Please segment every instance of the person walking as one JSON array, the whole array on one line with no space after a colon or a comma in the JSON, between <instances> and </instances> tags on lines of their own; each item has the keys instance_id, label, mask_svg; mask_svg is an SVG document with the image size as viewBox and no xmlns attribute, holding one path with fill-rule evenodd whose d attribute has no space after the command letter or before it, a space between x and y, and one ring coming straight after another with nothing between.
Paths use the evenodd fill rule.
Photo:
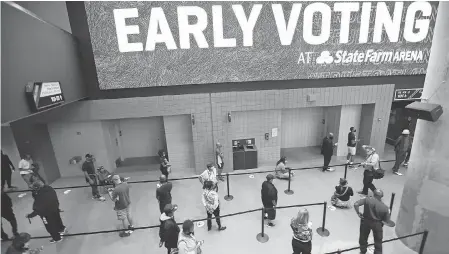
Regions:
<instances>
[{"instance_id":1,"label":"person walking","mask_svg":"<svg viewBox=\"0 0 449 254\"><path fill-rule=\"evenodd\" d=\"M200 254L202 253L201 246L203 246L204 242L204 240L200 241L197 241L194 235L194 225L192 221L190 220L185 220L182 227L183 229L181 233L179 234L178 243L178 254Z\"/></svg>"},{"instance_id":2,"label":"person walking","mask_svg":"<svg viewBox=\"0 0 449 254\"><path fill-rule=\"evenodd\" d=\"M358 139L357 141L356 137L356 131L355 127L351 127L350 130L350 132L348 134L348 140L347 147L348 145L347 163L351 169L353 166L353 158L356 154L356 147Z\"/></svg>"},{"instance_id":3,"label":"person walking","mask_svg":"<svg viewBox=\"0 0 449 254\"><path fill-rule=\"evenodd\" d=\"M312 248L312 244L311 242L313 234L312 228L312 224L309 220L309 213L307 209L301 208L298 213L296 218L292 218L290 225L293 231L293 237L292 242L293 254L311 254Z\"/></svg>"},{"instance_id":4,"label":"person walking","mask_svg":"<svg viewBox=\"0 0 449 254\"><path fill-rule=\"evenodd\" d=\"M38 254L43 250L43 246L39 248L31 249L30 248L30 242L31 238L30 234L26 233L19 233L13 240L11 245L7 249L5 254Z\"/></svg>"},{"instance_id":5,"label":"person walking","mask_svg":"<svg viewBox=\"0 0 449 254\"><path fill-rule=\"evenodd\" d=\"M362 146L366 152L367 156L367 158L364 162L359 165L363 167L364 167L363 182L363 190L358 192L360 194L364 195L368 195L368 188L372 191L376 190L376 188L373 183L375 171L379 169L380 167L380 160L379 156L376 152L375 148L369 146L363 145L365 146Z\"/></svg>"},{"instance_id":6,"label":"person walking","mask_svg":"<svg viewBox=\"0 0 449 254\"><path fill-rule=\"evenodd\" d=\"M410 146L407 151L407 153L404 164L403 163L404 167L406 167L407 169L409 161L410 160L411 152L413 144L413 140L414 138L411 134L410 137Z\"/></svg>"},{"instance_id":7,"label":"person walking","mask_svg":"<svg viewBox=\"0 0 449 254\"><path fill-rule=\"evenodd\" d=\"M160 178L160 182L157 187L156 192L156 197L159 203L160 213L164 213L164 209L167 204L171 204L172 200L171 192L172 188L172 183L168 182L166 176L161 174Z\"/></svg>"},{"instance_id":8,"label":"person walking","mask_svg":"<svg viewBox=\"0 0 449 254\"><path fill-rule=\"evenodd\" d=\"M131 202L129 192L129 187L128 183L121 181L120 175L114 175L112 178L115 188L109 188L108 190L111 200L115 202L114 210L115 210L117 215L117 219L121 222L121 228L122 230L119 234L120 237L127 237L134 231L133 220L129 210ZM125 219L129 220L128 221L128 227L126 227Z\"/></svg>"},{"instance_id":9,"label":"person walking","mask_svg":"<svg viewBox=\"0 0 449 254\"><path fill-rule=\"evenodd\" d=\"M224 176L223 178L222 173L224 166L224 155L222 149L222 144L218 142L216 144L216 149L215 154L216 152L216 158L217 162L216 163L218 167L218 178L220 181L224 181Z\"/></svg>"},{"instance_id":10,"label":"person walking","mask_svg":"<svg viewBox=\"0 0 449 254\"><path fill-rule=\"evenodd\" d=\"M218 230L221 231L226 229L227 228L221 225L221 221L219 217L220 215L220 206L219 197L217 193L214 189L214 183L211 181L206 181L203 186L202 201L203 204L206 209L207 215L207 221L208 231L210 231L212 227L212 223L211 220L212 216L215 216L217 225L218 225Z\"/></svg>"},{"instance_id":11,"label":"person walking","mask_svg":"<svg viewBox=\"0 0 449 254\"><path fill-rule=\"evenodd\" d=\"M273 220L275 220L276 216L276 207L278 199L278 193L276 188L273 183L274 177L271 173L266 176L266 181L263 182L261 190L261 197L264 209L265 209L265 219L268 219L268 223L267 225L271 227L275 226L274 222L273 224Z\"/></svg>"},{"instance_id":12,"label":"person walking","mask_svg":"<svg viewBox=\"0 0 449 254\"><path fill-rule=\"evenodd\" d=\"M177 209L177 205L167 204L164 208L162 213L160 217L160 227L159 232L160 240L159 247L165 244L166 249L168 254L172 253L172 249L176 249L178 244L178 239L180 231L179 227L176 222L174 218L174 213Z\"/></svg>"},{"instance_id":13,"label":"person walking","mask_svg":"<svg viewBox=\"0 0 449 254\"><path fill-rule=\"evenodd\" d=\"M390 221L390 212L388 206L382 202L383 191L379 189L375 189L373 197L367 197L359 200L354 203L354 208L357 214L361 218L360 229L359 242L361 254L367 253L368 238L371 231L373 232L374 242L374 254L382 254L383 226L386 225L390 227L394 226L394 222ZM359 207L364 205L363 213L360 212Z\"/></svg>"},{"instance_id":14,"label":"person walking","mask_svg":"<svg viewBox=\"0 0 449 254\"><path fill-rule=\"evenodd\" d=\"M32 164L33 162L30 155L27 154L22 157L22 158L19 162L18 166L19 170L19 172L21 176L31 190L31 187L36 178L32 169Z\"/></svg>"},{"instance_id":15,"label":"person walking","mask_svg":"<svg viewBox=\"0 0 449 254\"><path fill-rule=\"evenodd\" d=\"M89 154L85 154L85 161L82 165L82 170L84 173L85 178L87 183L91 186L92 192L92 199L101 201L105 201L105 199L102 195L101 197L98 187L97 175L95 169L94 160L95 162L93 155Z\"/></svg>"},{"instance_id":16,"label":"person walking","mask_svg":"<svg viewBox=\"0 0 449 254\"><path fill-rule=\"evenodd\" d=\"M348 183L346 179L342 178L340 178L339 183L339 185L335 187L335 191L333 197L332 195L331 201L332 205L339 208L349 208L351 205L350 201L350 197L354 195L353 189L352 188L348 186Z\"/></svg>"},{"instance_id":17,"label":"person walking","mask_svg":"<svg viewBox=\"0 0 449 254\"><path fill-rule=\"evenodd\" d=\"M283 156L282 156L279 161L277 161L275 170L275 174L276 178L281 179L289 179L289 170L286 166L287 162L287 157ZM291 176L295 175L293 174L295 173L291 172Z\"/></svg>"},{"instance_id":18,"label":"person walking","mask_svg":"<svg viewBox=\"0 0 449 254\"><path fill-rule=\"evenodd\" d=\"M8 221L11 224L13 235L16 236L18 235L17 222L15 215L13 211L13 207L11 198L2 190L1 191L1 217ZM9 240L9 236L4 232L3 227L1 227L1 239L4 240Z\"/></svg>"},{"instance_id":19,"label":"person walking","mask_svg":"<svg viewBox=\"0 0 449 254\"><path fill-rule=\"evenodd\" d=\"M167 158L166 152L163 150L159 150L158 155L159 155L160 163L160 170L162 174L166 176L167 180L168 178L169 173L171 173L171 166Z\"/></svg>"},{"instance_id":20,"label":"person walking","mask_svg":"<svg viewBox=\"0 0 449 254\"><path fill-rule=\"evenodd\" d=\"M208 165L207 163L207 169L199 176L199 180L204 188L204 184L206 181L210 181L212 182L214 186L213 189L217 192L218 192L218 188L217 171L214 164L213 163L209 163Z\"/></svg>"},{"instance_id":21,"label":"person walking","mask_svg":"<svg viewBox=\"0 0 449 254\"><path fill-rule=\"evenodd\" d=\"M36 216L40 216L44 224L47 231L52 237L49 243L54 243L62 241L62 237L66 232L66 228L64 225L60 216L59 201L57 195L55 191L51 186L45 185L42 181L37 181L33 183L32 188L34 191L33 198L34 196L33 211L25 217L32 218Z\"/></svg>"},{"instance_id":22,"label":"person walking","mask_svg":"<svg viewBox=\"0 0 449 254\"><path fill-rule=\"evenodd\" d=\"M333 137L334 139L333 133L329 133L323 140L321 150L321 154L323 155L324 159L324 165L322 171L323 172L330 171L334 171L329 168L329 164L330 164L334 149L337 145L337 143L334 144L333 141Z\"/></svg>"},{"instance_id":23,"label":"person walking","mask_svg":"<svg viewBox=\"0 0 449 254\"><path fill-rule=\"evenodd\" d=\"M1 153L1 183L2 191L4 188L6 183L8 185L8 189L9 189L18 188L16 187L11 185L11 181L12 173L13 172L15 171L15 168L8 155L4 154L2 150Z\"/></svg>"},{"instance_id":24,"label":"person walking","mask_svg":"<svg viewBox=\"0 0 449 254\"><path fill-rule=\"evenodd\" d=\"M401 136L399 136L395 143L395 150L396 160L394 165L392 169L393 173L397 175L402 176L402 173L399 172L399 168L406 158L407 153L410 148L411 150L411 145L410 132L408 129L404 129Z\"/></svg>"}]
</instances>

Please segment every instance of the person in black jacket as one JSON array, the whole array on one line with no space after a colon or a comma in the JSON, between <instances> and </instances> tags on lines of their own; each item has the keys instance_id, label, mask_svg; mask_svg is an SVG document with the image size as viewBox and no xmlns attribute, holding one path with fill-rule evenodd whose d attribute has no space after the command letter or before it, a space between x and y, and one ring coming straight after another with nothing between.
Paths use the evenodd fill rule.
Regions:
<instances>
[{"instance_id":1,"label":"person in black jacket","mask_svg":"<svg viewBox=\"0 0 449 254\"><path fill-rule=\"evenodd\" d=\"M11 182L12 172L15 171L15 168L8 156L1 151L1 186L3 191L5 184L7 184L9 189L12 189L17 187L11 185Z\"/></svg>"},{"instance_id":2,"label":"person in black jacket","mask_svg":"<svg viewBox=\"0 0 449 254\"><path fill-rule=\"evenodd\" d=\"M336 207L341 208L351 208L350 197L354 195L353 189L347 185L349 184L348 183L346 179L342 178L340 178L339 185L335 187L335 190L334 194L331 199L331 203Z\"/></svg>"},{"instance_id":3,"label":"person in black jacket","mask_svg":"<svg viewBox=\"0 0 449 254\"><path fill-rule=\"evenodd\" d=\"M45 185L42 181L37 181L33 183L32 187L34 191L33 195L34 199L33 208L33 212L25 216L28 218L32 218L36 216L40 216L44 224L47 231L51 236L53 238L49 241L52 243L59 242L62 240L62 235L66 232L66 228L63 224L62 220L60 216L59 201L57 195L55 191L51 186Z\"/></svg>"},{"instance_id":4,"label":"person in black jacket","mask_svg":"<svg viewBox=\"0 0 449 254\"><path fill-rule=\"evenodd\" d=\"M337 143L334 144L333 138L333 133L329 133L323 140L322 146L321 149L321 153L324 157L324 164L322 172L329 171L331 171L329 167L330 162L333 154L334 147L338 146L337 145Z\"/></svg>"},{"instance_id":5,"label":"person in black jacket","mask_svg":"<svg viewBox=\"0 0 449 254\"><path fill-rule=\"evenodd\" d=\"M12 208L12 202L11 198L2 190L1 191L1 217L5 219L10 222L12 229L14 235L17 236L18 234L17 225L17 221ZM2 227L1 228L1 239L4 240L8 240L9 236L5 233Z\"/></svg>"},{"instance_id":6,"label":"person in black jacket","mask_svg":"<svg viewBox=\"0 0 449 254\"><path fill-rule=\"evenodd\" d=\"M265 219L268 219L268 226L272 227L276 225L272 222L276 217L276 212L275 208L277 204L278 198L277 194L277 190L273 183L273 181L275 177L271 174L270 174L266 176L267 180L262 184L261 195L263 205L265 209L266 215Z\"/></svg>"},{"instance_id":7,"label":"person in black jacket","mask_svg":"<svg viewBox=\"0 0 449 254\"><path fill-rule=\"evenodd\" d=\"M157 187L156 192L156 197L159 203L160 213L164 213L164 209L167 204L171 204L172 200L171 192L172 188L172 183L171 183L167 181L167 177L165 175L161 175L160 178L160 182Z\"/></svg>"},{"instance_id":8,"label":"person in black jacket","mask_svg":"<svg viewBox=\"0 0 449 254\"><path fill-rule=\"evenodd\" d=\"M174 213L177 209L177 205L167 204L164 208L164 213L161 214L160 221L161 222L160 227L159 233L160 239L159 248L165 243L165 247L167 248L167 253L170 254L172 248L177 248L178 244L178 239L180 230L174 218Z\"/></svg>"}]
</instances>

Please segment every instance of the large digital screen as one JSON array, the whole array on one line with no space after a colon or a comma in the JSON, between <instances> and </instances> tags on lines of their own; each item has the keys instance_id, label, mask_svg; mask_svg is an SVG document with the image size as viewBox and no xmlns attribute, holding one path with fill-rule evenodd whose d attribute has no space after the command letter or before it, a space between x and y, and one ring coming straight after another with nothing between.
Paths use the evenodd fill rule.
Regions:
<instances>
[{"instance_id":1,"label":"large digital screen","mask_svg":"<svg viewBox=\"0 0 449 254\"><path fill-rule=\"evenodd\" d=\"M438 2L226 2L156 2L152 1L132 2L98 2L85 2L85 6L100 89L113 89L212 83L270 80L313 79L426 74L437 11Z\"/></svg>"}]
</instances>

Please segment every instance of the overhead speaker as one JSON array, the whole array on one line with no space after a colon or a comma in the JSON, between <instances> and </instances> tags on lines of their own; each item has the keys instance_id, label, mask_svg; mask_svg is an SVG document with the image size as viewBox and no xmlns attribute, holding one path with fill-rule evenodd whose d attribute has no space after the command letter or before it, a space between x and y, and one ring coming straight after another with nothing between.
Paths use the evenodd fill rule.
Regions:
<instances>
[{"instance_id":1,"label":"overhead speaker","mask_svg":"<svg viewBox=\"0 0 449 254\"><path fill-rule=\"evenodd\" d=\"M426 103L418 102L413 102L405 107L406 109L406 115L412 117L423 120L434 122L436 122L442 114L444 109L440 106L442 105Z\"/></svg>"}]
</instances>

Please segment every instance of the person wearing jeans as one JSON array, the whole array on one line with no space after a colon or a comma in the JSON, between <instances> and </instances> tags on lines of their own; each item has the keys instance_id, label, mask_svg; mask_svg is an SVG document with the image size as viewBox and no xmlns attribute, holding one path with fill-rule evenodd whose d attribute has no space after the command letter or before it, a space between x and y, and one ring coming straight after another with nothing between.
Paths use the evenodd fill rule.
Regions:
<instances>
[{"instance_id":1,"label":"person wearing jeans","mask_svg":"<svg viewBox=\"0 0 449 254\"><path fill-rule=\"evenodd\" d=\"M402 163L406 160L407 154L407 152L411 147L410 131L408 129L404 129L401 136L396 140L395 145L395 151L396 159L395 164L392 169L393 173L400 176L403 174L399 172L399 168Z\"/></svg>"},{"instance_id":2,"label":"person wearing jeans","mask_svg":"<svg viewBox=\"0 0 449 254\"><path fill-rule=\"evenodd\" d=\"M92 199L98 200L101 201L105 201L105 198L101 196L99 192L98 187L97 175L95 171L94 161L94 157L90 154L86 154L85 159L87 160L83 163L82 168L82 170L84 173L86 181L91 186L92 192Z\"/></svg>"},{"instance_id":3,"label":"person wearing jeans","mask_svg":"<svg viewBox=\"0 0 449 254\"><path fill-rule=\"evenodd\" d=\"M227 228L221 225L221 221L219 217L220 215L220 206L219 198L217 193L214 189L214 183L211 181L206 181L204 184L202 198L203 205L205 206L207 213L207 221L208 231L210 231L212 227L212 221L211 223L212 216L215 216L218 227L218 231L219 229L221 231L226 229Z\"/></svg>"}]
</instances>

